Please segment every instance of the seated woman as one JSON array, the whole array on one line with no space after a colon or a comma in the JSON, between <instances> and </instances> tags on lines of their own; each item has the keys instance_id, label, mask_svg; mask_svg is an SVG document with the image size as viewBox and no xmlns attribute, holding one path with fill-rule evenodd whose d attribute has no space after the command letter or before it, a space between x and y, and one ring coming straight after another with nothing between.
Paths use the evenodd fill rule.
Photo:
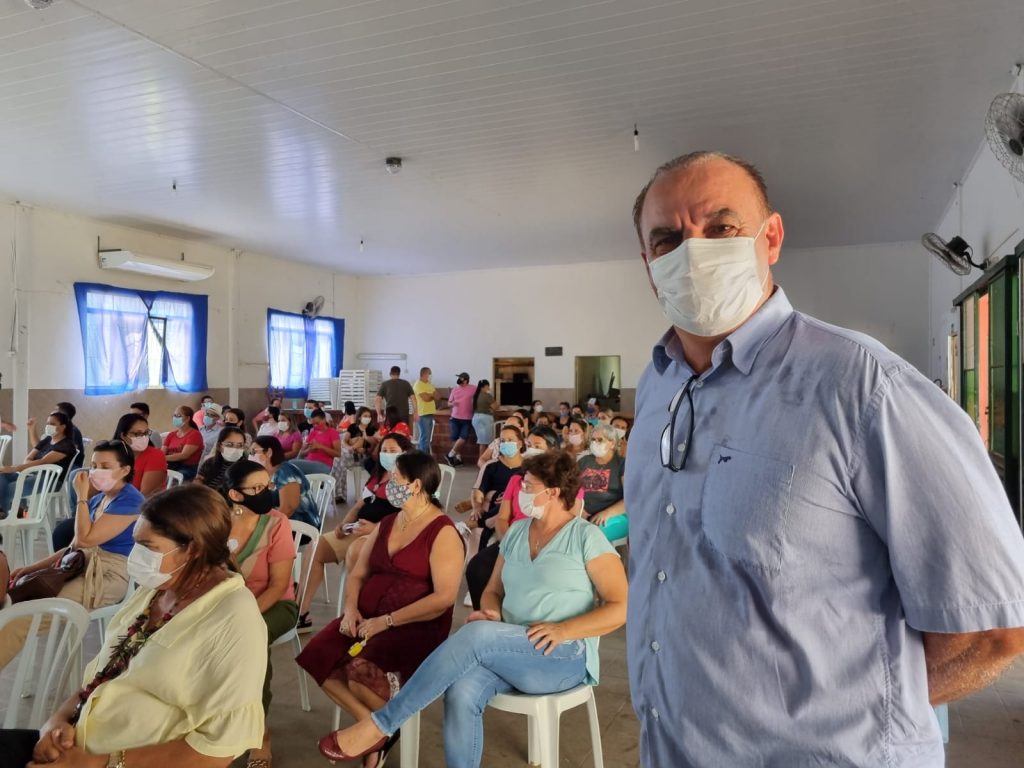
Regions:
<instances>
[{"instance_id":1,"label":"seated woman","mask_svg":"<svg viewBox=\"0 0 1024 768\"><path fill-rule=\"evenodd\" d=\"M280 408L271 404L260 413L265 413L266 417L262 420L257 428L257 436L277 436L278 432L278 423L280 416Z\"/></svg>"},{"instance_id":2,"label":"seated woman","mask_svg":"<svg viewBox=\"0 0 1024 768\"><path fill-rule=\"evenodd\" d=\"M529 426L532 428L540 425L539 422L540 417L545 413L543 402L540 400L534 400L531 407L528 417Z\"/></svg>"},{"instance_id":3,"label":"seated woman","mask_svg":"<svg viewBox=\"0 0 1024 768\"><path fill-rule=\"evenodd\" d=\"M630 429L629 421L624 416L615 416L611 421L611 425L615 432L618 442L618 453L625 460L627 451L627 441Z\"/></svg>"},{"instance_id":4,"label":"seated woman","mask_svg":"<svg viewBox=\"0 0 1024 768\"><path fill-rule=\"evenodd\" d=\"M380 440L379 427L374 422L374 411L362 406L350 420L348 428L340 428L341 448L341 455L333 464L332 473L336 481L336 503L345 503L347 496L347 472L350 468L363 465L368 458L373 456L378 449Z\"/></svg>"},{"instance_id":5,"label":"seated woman","mask_svg":"<svg viewBox=\"0 0 1024 768\"><path fill-rule=\"evenodd\" d=\"M580 420L574 419L570 421L567 431L564 447L575 459L587 453L590 436L590 426L587 422Z\"/></svg>"},{"instance_id":6,"label":"seated woman","mask_svg":"<svg viewBox=\"0 0 1024 768\"><path fill-rule=\"evenodd\" d=\"M586 518L600 527L611 542L620 539L628 535L628 522L624 501L624 483L625 461L617 452L618 439L614 429L608 424L601 423L591 430L589 453L579 458L580 485L584 493L584 511Z\"/></svg>"},{"instance_id":7,"label":"seated woman","mask_svg":"<svg viewBox=\"0 0 1024 768\"><path fill-rule=\"evenodd\" d=\"M189 766L193 768L226 768L235 758L262 745L264 719L261 698L267 654L267 631L256 601L240 575L231 572L231 554L227 545L231 529L231 512L223 497L206 487L190 483L157 495L144 502L133 535L135 543L128 558L128 572L141 586L110 622L103 647L85 671L86 686L64 702L40 730L0 731L0 756L11 765L52 763L56 766Z\"/></svg>"},{"instance_id":8,"label":"seated woman","mask_svg":"<svg viewBox=\"0 0 1024 768\"><path fill-rule=\"evenodd\" d=\"M325 473L330 472L335 459L341 456L340 438L337 432L327 424L326 415L323 410L318 408L312 411L310 418L311 428L308 432L303 446L298 457L323 464Z\"/></svg>"},{"instance_id":9,"label":"seated woman","mask_svg":"<svg viewBox=\"0 0 1024 768\"><path fill-rule=\"evenodd\" d=\"M256 438L250 448L249 459L265 467L271 478L271 491L275 509L285 517L309 524L319 529L321 524L321 516L308 479L305 474L290 462L285 460L280 443L275 437L262 436Z\"/></svg>"},{"instance_id":10,"label":"seated woman","mask_svg":"<svg viewBox=\"0 0 1024 768\"><path fill-rule=\"evenodd\" d=\"M382 708L361 717L357 725L321 738L320 751L330 760L351 760L380 748L405 720L443 694L445 698L444 736L446 763L449 768L480 766L483 743L483 712L493 695L515 691L533 695L556 693L599 681L598 638L624 625L626 618L627 584L624 569L612 547L596 528L572 514L578 483L576 462L567 452L556 451L527 459L521 501L531 520L514 524L501 544L501 554L483 597L482 610L469 614L468 623L431 654L408 681ZM371 650L375 628L369 628Z\"/></svg>"},{"instance_id":11,"label":"seated woman","mask_svg":"<svg viewBox=\"0 0 1024 768\"><path fill-rule=\"evenodd\" d=\"M343 563L350 573L366 538L377 529L377 525L386 517L400 511L388 501L387 486L399 456L412 450L411 441L403 435L391 434L381 442L378 466L369 476L361 496L334 530L323 534L319 540L303 597L299 625L300 632L308 631L313 627L308 612L312 599L322 584L324 566L329 563Z\"/></svg>"},{"instance_id":12,"label":"seated woman","mask_svg":"<svg viewBox=\"0 0 1024 768\"><path fill-rule=\"evenodd\" d=\"M486 522L497 537L497 541L480 547L478 552L466 563L467 604L479 609L483 592L489 581L499 554L498 542L505 536L511 524L529 517L520 507L520 492L523 480L523 468L522 463L517 472L511 475L502 495L497 514ZM538 427L533 429L525 439L524 460L558 448L558 437L551 428ZM574 513L579 513L582 503L582 491L578 492Z\"/></svg>"},{"instance_id":13,"label":"seated woman","mask_svg":"<svg viewBox=\"0 0 1024 768\"><path fill-rule=\"evenodd\" d=\"M573 416L571 413L571 407L569 403L565 401L559 402L559 408L556 423L551 426L559 430L568 426L569 422Z\"/></svg>"},{"instance_id":14,"label":"seated woman","mask_svg":"<svg viewBox=\"0 0 1024 768\"><path fill-rule=\"evenodd\" d=\"M203 454L203 438L193 421L194 413L188 406L179 406L175 409L172 419L173 430L166 435L161 448L167 459L168 468L181 473L185 482L194 479Z\"/></svg>"},{"instance_id":15,"label":"seated woman","mask_svg":"<svg viewBox=\"0 0 1024 768\"><path fill-rule=\"evenodd\" d=\"M377 436L381 439L390 434L398 434L411 439L411 431L408 424L402 420L397 407L392 405L385 408L385 415Z\"/></svg>"},{"instance_id":16,"label":"seated woman","mask_svg":"<svg viewBox=\"0 0 1024 768\"><path fill-rule=\"evenodd\" d=\"M270 488L271 480L267 470L259 463L242 459L227 470L223 492L232 508L232 525L228 544L248 588L254 595L267 628L267 640L270 645L295 627L298 614L292 574L296 552L288 519L273 508L274 501ZM270 733L266 727L262 747L249 753L249 766L268 766L271 758ZM262 700L264 715L268 712L272 696L271 688L272 668L268 650L268 655Z\"/></svg>"},{"instance_id":17,"label":"seated woman","mask_svg":"<svg viewBox=\"0 0 1024 768\"><path fill-rule=\"evenodd\" d=\"M460 535L433 497L440 483L440 472L435 459L416 450L399 456L387 488L388 501L402 511L384 518L368 539L347 579L344 613L312 638L296 661L315 678L329 697L360 721L386 704L405 685L422 661L444 641L450 631L454 604L462 574L463 547ZM369 753L363 766L379 766L385 746L383 739Z\"/></svg>"},{"instance_id":18,"label":"seated woman","mask_svg":"<svg viewBox=\"0 0 1024 768\"><path fill-rule=\"evenodd\" d=\"M499 459L486 466L482 471L480 482L474 487L472 496L473 510L470 517L470 527L478 526L482 528L479 547L487 547L494 530L493 520L497 515L504 496L505 490L513 476L522 474L524 442L523 434L517 427L507 424L502 427L500 435Z\"/></svg>"},{"instance_id":19,"label":"seated woman","mask_svg":"<svg viewBox=\"0 0 1024 768\"><path fill-rule=\"evenodd\" d=\"M72 421L66 414L60 411L54 411L46 418L45 435L28 454L23 463L12 466L0 466L0 519L7 514L16 514L19 510L12 509L16 484L20 472L31 467L54 464L60 466L61 474L57 484L62 483L76 453L72 436ZM23 484L23 493L26 497L34 486L34 478L28 476ZM29 419L30 425L34 425L34 419Z\"/></svg>"},{"instance_id":20,"label":"seated woman","mask_svg":"<svg viewBox=\"0 0 1024 768\"><path fill-rule=\"evenodd\" d=\"M286 413L281 412L278 419L277 426L278 432L276 436L280 442L284 455L285 460L289 460L297 458L303 442L303 434L295 428L292 417Z\"/></svg>"},{"instance_id":21,"label":"seated woman","mask_svg":"<svg viewBox=\"0 0 1024 768\"><path fill-rule=\"evenodd\" d=\"M167 460L162 451L151 445L151 436L147 418L130 412L120 417L114 432L113 439L122 441L130 447L134 456L134 469L130 482L145 497L149 497L165 489L167 477Z\"/></svg>"},{"instance_id":22,"label":"seated woman","mask_svg":"<svg viewBox=\"0 0 1024 768\"><path fill-rule=\"evenodd\" d=\"M219 433L212 453L200 466L195 478L196 482L210 487L217 491L221 491L227 470L244 456L246 447L244 434L240 428L235 426L224 426Z\"/></svg>"},{"instance_id":23,"label":"seated woman","mask_svg":"<svg viewBox=\"0 0 1024 768\"><path fill-rule=\"evenodd\" d=\"M500 455L500 435L496 435L493 441L488 444L481 452L478 461L478 466L481 470L477 475L476 486L482 479L482 471L485 466L498 459ZM512 413L506 418L504 426L513 426L518 428L523 435L527 433L526 421L522 416L517 413Z\"/></svg>"},{"instance_id":24,"label":"seated woman","mask_svg":"<svg viewBox=\"0 0 1024 768\"><path fill-rule=\"evenodd\" d=\"M132 529L145 497L131 484L134 465L134 454L121 440L99 442L93 450L91 470L75 475L74 483L78 498L75 510L73 548L85 550L87 565L83 574L66 582L57 596L77 602L89 610L117 603L124 597L128 586L127 558L133 546ZM27 621L10 623L0 631L0 669L4 666L21 650L30 626ZM67 550L63 549L53 555L26 567L15 570L11 576L15 581L25 575L53 567L59 563ZM90 486L101 492L88 500Z\"/></svg>"},{"instance_id":25,"label":"seated woman","mask_svg":"<svg viewBox=\"0 0 1024 768\"><path fill-rule=\"evenodd\" d=\"M279 417L282 404L282 397L275 396L270 399L269 405L256 414L252 420L252 426L257 435L264 434L261 430L264 424L270 424L272 428L276 429L276 422ZM273 407L274 411L270 411Z\"/></svg>"}]
</instances>

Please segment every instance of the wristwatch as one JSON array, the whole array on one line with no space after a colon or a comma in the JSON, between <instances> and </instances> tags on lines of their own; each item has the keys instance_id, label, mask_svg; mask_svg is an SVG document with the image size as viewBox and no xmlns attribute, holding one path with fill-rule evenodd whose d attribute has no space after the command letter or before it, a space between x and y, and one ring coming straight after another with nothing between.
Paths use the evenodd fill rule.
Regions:
<instances>
[{"instance_id":1,"label":"wristwatch","mask_svg":"<svg viewBox=\"0 0 1024 768\"><path fill-rule=\"evenodd\" d=\"M107 768L125 768L125 750L119 750L119 751L111 753L108 758L107 765L106 763Z\"/></svg>"}]
</instances>

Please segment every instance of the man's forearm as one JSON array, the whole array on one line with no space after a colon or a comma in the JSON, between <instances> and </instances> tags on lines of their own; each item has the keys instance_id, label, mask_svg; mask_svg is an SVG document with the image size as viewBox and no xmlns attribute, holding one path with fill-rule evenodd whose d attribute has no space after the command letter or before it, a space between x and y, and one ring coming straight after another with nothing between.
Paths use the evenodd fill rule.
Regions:
<instances>
[{"instance_id":1,"label":"man's forearm","mask_svg":"<svg viewBox=\"0 0 1024 768\"><path fill-rule=\"evenodd\" d=\"M1017 653L1007 651L1002 631L959 634L945 634L923 633L928 679L930 703L935 706L965 697L992 684L1012 663Z\"/></svg>"}]
</instances>

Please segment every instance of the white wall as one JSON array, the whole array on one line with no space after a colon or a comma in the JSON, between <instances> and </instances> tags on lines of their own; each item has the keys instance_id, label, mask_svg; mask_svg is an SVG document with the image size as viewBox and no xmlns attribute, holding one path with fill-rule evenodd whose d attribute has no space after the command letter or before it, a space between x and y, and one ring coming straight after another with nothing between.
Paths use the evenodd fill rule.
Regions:
<instances>
[{"instance_id":1,"label":"white wall","mask_svg":"<svg viewBox=\"0 0 1024 768\"><path fill-rule=\"evenodd\" d=\"M422 365L430 365L438 385L449 386L459 371L466 370L474 377L490 377L493 357L534 356L537 388L573 388L576 355L622 355L622 388L633 388L650 357L651 347L667 326L652 293L639 257L632 261L606 262L587 265L475 271L446 275L394 276L361 279L364 307L377 309L365 316L361 335L351 337L361 351L408 353L408 369L415 374ZM775 275L796 307L827 321L869 333L920 368L927 366L928 318L927 254L913 244L898 243L856 247L785 250ZM563 357L544 358L544 346L563 346Z\"/></svg>"},{"instance_id":2,"label":"white wall","mask_svg":"<svg viewBox=\"0 0 1024 768\"><path fill-rule=\"evenodd\" d=\"M986 144L982 143L963 181L961 212L956 195L952 193L949 207L934 230L946 240L959 233L973 248L975 261L1012 253L1015 245L1024 237L1024 190L999 163ZM954 274L936 259L930 257L929 276L929 295L930 341L929 370L932 378L947 379L946 340L951 326L959 330L959 314L951 305L952 300L982 275L977 269L963 279Z\"/></svg>"}]
</instances>

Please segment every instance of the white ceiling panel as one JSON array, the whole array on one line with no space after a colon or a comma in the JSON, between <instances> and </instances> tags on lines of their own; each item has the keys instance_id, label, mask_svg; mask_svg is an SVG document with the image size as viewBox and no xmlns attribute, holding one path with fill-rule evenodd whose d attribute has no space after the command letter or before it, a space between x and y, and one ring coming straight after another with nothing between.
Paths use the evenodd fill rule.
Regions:
<instances>
[{"instance_id":1,"label":"white ceiling panel","mask_svg":"<svg viewBox=\"0 0 1024 768\"><path fill-rule=\"evenodd\" d=\"M1024 3L1007 0L672 0L58 0L46 11L32 11L20 0L0 0L0 192L15 198L167 231L195 232L214 242L358 272L438 271L630 257L636 250L629 217L632 198L657 164L694 148L718 148L744 155L763 167L793 245L826 245L912 239L933 225L980 140L985 109L994 94L1009 87L1011 63L1024 59ZM382 160L393 153L405 158L403 173L386 175ZM632 152L632 124L641 126L641 152Z\"/></svg>"}]
</instances>

